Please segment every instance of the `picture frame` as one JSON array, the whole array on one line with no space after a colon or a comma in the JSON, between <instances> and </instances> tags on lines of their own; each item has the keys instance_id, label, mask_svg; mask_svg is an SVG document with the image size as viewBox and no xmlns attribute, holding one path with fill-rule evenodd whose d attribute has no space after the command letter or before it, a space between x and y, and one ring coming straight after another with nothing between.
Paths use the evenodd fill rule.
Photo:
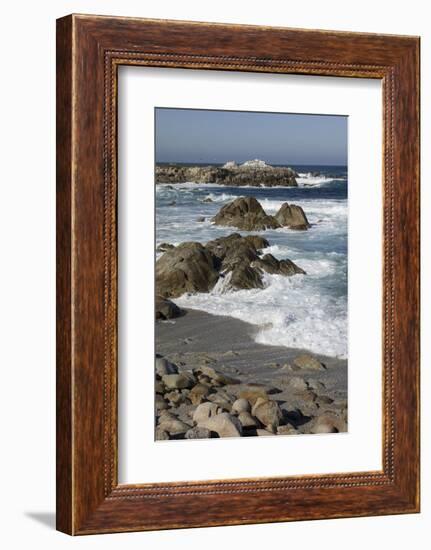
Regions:
<instances>
[{"instance_id":1,"label":"picture frame","mask_svg":"<svg viewBox=\"0 0 431 550\"><path fill-rule=\"evenodd\" d=\"M57 529L71 535L393 514L419 513L419 68L419 37L401 36L81 15L71 15L57 20ZM271 478L150 483L129 485L118 484L117 227L117 105L118 67L122 65L209 70L380 79L383 87L383 304L383 410L382 471L305 475Z\"/></svg>"}]
</instances>

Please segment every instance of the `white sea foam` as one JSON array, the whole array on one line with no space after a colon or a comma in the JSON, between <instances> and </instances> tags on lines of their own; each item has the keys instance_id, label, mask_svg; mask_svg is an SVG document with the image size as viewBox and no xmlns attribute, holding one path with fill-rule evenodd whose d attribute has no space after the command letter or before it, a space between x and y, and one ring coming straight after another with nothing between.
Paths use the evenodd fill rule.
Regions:
<instances>
[{"instance_id":1,"label":"white sea foam","mask_svg":"<svg viewBox=\"0 0 431 550\"><path fill-rule=\"evenodd\" d=\"M226 193L218 194L210 193L203 199L209 199L213 202L219 203L223 202L227 202L235 199L239 196Z\"/></svg>"},{"instance_id":2,"label":"white sea foam","mask_svg":"<svg viewBox=\"0 0 431 550\"><path fill-rule=\"evenodd\" d=\"M345 299L333 299L321 295L319 288L308 276L300 275L285 277L278 275L265 275L265 289L245 290L233 292L223 292L217 287L209 294L184 295L175 301L179 306L195 309L201 309L213 314L230 316L261 327L255 338L258 343L284 346L303 349L332 356L347 357L347 320Z\"/></svg>"},{"instance_id":3,"label":"white sea foam","mask_svg":"<svg viewBox=\"0 0 431 550\"><path fill-rule=\"evenodd\" d=\"M299 232L284 228L258 232L271 243L262 253L270 253L279 259L289 258L306 271L306 275L287 277L265 274L265 289L230 291L229 276L219 280L210 294L184 295L174 301L180 306L204 310L209 313L234 317L260 327L255 337L257 342L273 345L282 345L333 356L345 357L347 353L347 255L346 251L347 227L347 200L340 199L308 197L306 188L302 192L302 197L291 198L291 194L276 188L257 198L267 213L274 214L284 202L301 205L313 227L309 231ZM210 221L222 205L238 196L232 188L218 189L213 184L177 184L171 189L157 186L157 242L168 242L175 244L186 241L198 241L203 243L238 230L215 225ZM197 217L205 216L205 222L196 223ZM214 202L201 202L207 197ZM168 206L174 200L177 206ZM272 198L286 196L284 200Z\"/></svg>"},{"instance_id":4,"label":"white sea foam","mask_svg":"<svg viewBox=\"0 0 431 550\"><path fill-rule=\"evenodd\" d=\"M299 186L320 186L329 183L333 181L345 181L345 178L331 177L320 175L314 175L311 173L298 173L298 177L295 178Z\"/></svg>"}]
</instances>

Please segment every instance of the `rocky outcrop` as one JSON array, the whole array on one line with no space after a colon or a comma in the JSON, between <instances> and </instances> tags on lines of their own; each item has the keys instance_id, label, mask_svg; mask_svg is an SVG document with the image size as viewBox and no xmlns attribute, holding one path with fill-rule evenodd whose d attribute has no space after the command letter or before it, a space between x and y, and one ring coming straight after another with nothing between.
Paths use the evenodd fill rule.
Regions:
<instances>
[{"instance_id":1,"label":"rocky outcrop","mask_svg":"<svg viewBox=\"0 0 431 550\"><path fill-rule=\"evenodd\" d=\"M209 292L214 286L220 275L214 265L214 255L201 244L197 242L185 242L172 249L167 250L156 262L156 287L158 295L166 298L177 297L187 292Z\"/></svg>"},{"instance_id":2,"label":"rocky outcrop","mask_svg":"<svg viewBox=\"0 0 431 550\"><path fill-rule=\"evenodd\" d=\"M275 229L281 227L281 225L274 216L267 215L258 201L253 197L240 197L223 206L217 214L212 220L216 225L225 226L229 226L248 231L271 229Z\"/></svg>"},{"instance_id":3,"label":"rocky outcrop","mask_svg":"<svg viewBox=\"0 0 431 550\"><path fill-rule=\"evenodd\" d=\"M262 255L261 250L269 245L268 240L254 234L243 238L239 233L234 233L226 237L222 237L208 242L205 246L196 242L189 242L183 243L172 249L168 249L156 262L156 290L161 299L165 299L178 297L185 293L210 292L217 283L219 291L224 292L235 290L264 288L263 274L268 273L289 276L306 272L289 259L278 260L270 254Z\"/></svg>"},{"instance_id":4,"label":"rocky outcrop","mask_svg":"<svg viewBox=\"0 0 431 550\"><path fill-rule=\"evenodd\" d=\"M278 260L271 254L267 254L260 258L257 259L252 262L252 267L256 267L261 269L266 272L272 274L279 274L288 276L296 274L305 274L305 271L296 265L295 263L288 259Z\"/></svg>"},{"instance_id":5,"label":"rocky outcrop","mask_svg":"<svg viewBox=\"0 0 431 550\"><path fill-rule=\"evenodd\" d=\"M156 320L166 320L176 318L181 316L185 314L185 311L180 308L173 302L161 296L156 296L155 301L155 316Z\"/></svg>"},{"instance_id":6,"label":"rocky outcrop","mask_svg":"<svg viewBox=\"0 0 431 550\"><path fill-rule=\"evenodd\" d=\"M233 162L226 163L223 167L213 166L193 166L189 167L178 165L157 165L155 172L155 183L166 184L192 182L200 184L212 183L230 186L255 186L259 187L290 186L295 187L298 185L296 180L297 174L292 168L286 167L275 167L267 164L262 161L256 160L239 165Z\"/></svg>"},{"instance_id":7,"label":"rocky outcrop","mask_svg":"<svg viewBox=\"0 0 431 550\"><path fill-rule=\"evenodd\" d=\"M306 216L302 208L299 206L292 204L284 203L276 214L275 217L278 222L281 226L296 230L307 230L310 226Z\"/></svg>"},{"instance_id":8,"label":"rocky outcrop","mask_svg":"<svg viewBox=\"0 0 431 550\"><path fill-rule=\"evenodd\" d=\"M156 252L161 253L166 251L166 250L175 248L174 245L173 245L169 243L161 243L157 246L156 251Z\"/></svg>"},{"instance_id":9,"label":"rocky outcrop","mask_svg":"<svg viewBox=\"0 0 431 550\"><path fill-rule=\"evenodd\" d=\"M217 214L211 221L217 225L236 227L236 228L249 231L258 231L268 229L276 229L282 227L287 227L294 230L307 230L310 226L307 218L302 208L297 205L285 203L281 206L277 213L273 216L266 213L259 202L253 197L240 197L223 206Z\"/></svg>"}]
</instances>

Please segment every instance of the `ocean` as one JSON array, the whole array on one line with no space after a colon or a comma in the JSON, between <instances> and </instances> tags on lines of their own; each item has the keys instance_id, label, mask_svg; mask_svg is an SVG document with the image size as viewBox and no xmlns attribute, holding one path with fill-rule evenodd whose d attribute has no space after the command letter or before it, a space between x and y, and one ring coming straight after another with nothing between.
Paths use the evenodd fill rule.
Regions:
<instances>
[{"instance_id":1,"label":"ocean","mask_svg":"<svg viewBox=\"0 0 431 550\"><path fill-rule=\"evenodd\" d=\"M348 264L347 249L348 184L346 166L316 166L292 166L299 174L298 187L229 187L220 185L187 183L174 185L170 188L162 184L156 185L156 243L168 242L175 245L185 241L198 241L202 243L235 232L243 234L262 234L270 243L270 247L264 250L279 259L289 258L306 271L306 275L285 276L264 274L265 288L221 293L217 286L208 294L184 295L174 300L181 307L204 310L209 313L234 317L258 326L255 338L259 343L303 349L333 357L346 358L348 341L347 294ZM231 228L215 226L210 221L223 205L240 196L255 196L268 214L274 214L284 202L297 204L303 208L312 227L307 231L295 231L285 228L273 230L246 232ZM205 222L196 221L200 216L205 217ZM202 202L209 198L213 202Z\"/></svg>"}]
</instances>

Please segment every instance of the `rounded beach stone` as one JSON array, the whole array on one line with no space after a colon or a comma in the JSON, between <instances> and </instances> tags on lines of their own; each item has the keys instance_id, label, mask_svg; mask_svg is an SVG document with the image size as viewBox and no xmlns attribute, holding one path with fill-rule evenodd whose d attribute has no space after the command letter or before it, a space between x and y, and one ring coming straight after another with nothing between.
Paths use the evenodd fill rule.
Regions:
<instances>
[{"instance_id":1,"label":"rounded beach stone","mask_svg":"<svg viewBox=\"0 0 431 550\"><path fill-rule=\"evenodd\" d=\"M156 320L161 320L161 321L175 318L183 316L186 312L180 308L172 301L167 299L160 296L156 296L155 303L155 316Z\"/></svg>"},{"instance_id":2,"label":"rounded beach stone","mask_svg":"<svg viewBox=\"0 0 431 550\"><path fill-rule=\"evenodd\" d=\"M244 398L238 398L232 405L232 412L238 413L239 414L243 412L250 412L251 408L250 404L248 400Z\"/></svg>"},{"instance_id":3,"label":"rounded beach stone","mask_svg":"<svg viewBox=\"0 0 431 550\"><path fill-rule=\"evenodd\" d=\"M193 416L193 420L196 424L200 424L200 423L205 421L209 418L216 415L220 412L220 408L217 404L210 402L206 402L199 405L194 412Z\"/></svg>"},{"instance_id":4,"label":"rounded beach stone","mask_svg":"<svg viewBox=\"0 0 431 550\"><path fill-rule=\"evenodd\" d=\"M192 404L197 405L198 405L203 402L210 392L210 388L208 386L201 383L197 383L190 391L189 396L188 396Z\"/></svg>"},{"instance_id":5,"label":"rounded beach stone","mask_svg":"<svg viewBox=\"0 0 431 550\"><path fill-rule=\"evenodd\" d=\"M275 401L265 400L261 398L258 398L252 409L252 415L256 417L264 426L273 430L277 428L280 424L283 417L281 410L279 406Z\"/></svg>"},{"instance_id":6,"label":"rounded beach stone","mask_svg":"<svg viewBox=\"0 0 431 550\"><path fill-rule=\"evenodd\" d=\"M168 374L176 374L178 373L178 369L175 364L169 362L166 358L162 357L157 357L155 361L155 367L156 373L160 376L162 376Z\"/></svg>"},{"instance_id":7,"label":"rounded beach stone","mask_svg":"<svg viewBox=\"0 0 431 550\"><path fill-rule=\"evenodd\" d=\"M277 431L277 435L296 435L300 433L300 432L290 425L285 425L281 426L278 426Z\"/></svg>"},{"instance_id":8,"label":"rounded beach stone","mask_svg":"<svg viewBox=\"0 0 431 550\"><path fill-rule=\"evenodd\" d=\"M328 413L324 413L316 418L313 422L310 431L310 433L316 434L346 432L347 431L347 427L343 419L338 416L334 414Z\"/></svg>"},{"instance_id":9,"label":"rounded beach stone","mask_svg":"<svg viewBox=\"0 0 431 550\"><path fill-rule=\"evenodd\" d=\"M298 367L302 369L319 370L324 370L326 367L319 361L314 357L308 354L302 354L294 359L293 364Z\"/></svg>"},{"instance_id":10,"label":"rounded beach stone","mask_svg":"<svg viewBox=\"0 0 431 550\"><path fill-rule=\"evenodd\" d=\"M170 392L165 394L165 398L169 400L170 404L175 407L187 402L187 395L183 394L184 393L177 391L179 390L174 390Z\"/></svg>"},{"instance_id":11,"label":"rounded beach stone","mask_svg":"<svg viewBox=\"0 0 431 550\"><path fill-rule=\"evenodd\" d=\"M173 416L169 416L165 415L160 417L158 426L160 430L164 430L171 435L176 435L187 432L191 427L191 426L180 420L172 415Z\"/></svg>"},{"instance_id":12,"label":"rounded beach stone","mask_svg":"<svg viewBox=\"0 0 431 550\"><path fill-rule=\"evenodd\" d=\"M259 427L256 431L257 436L270 436L274 435L274 433L265 429L259 429Z\"/></svg>"},{"instance_id":13,"label":"rounded beach stone","mask_svg":"<svg viewBox=\"0 0 431 550\"><path fill-rule=\"evenodd\" d=\"M168 409L168 404L165 400L162 395L158 394L156 394L155 399L155 407L159 412L159 410Z\"/></svg>"},{"instance_id":14,"label":"rounded beach stone","mask_svg":"<svg viewBox=\"0 0 431 550\"><path fill-rule=\"evenodd\" d=\"M155 392L159 394L161 394L165 393L165 387L164 385L160 380L156 380L155 383Z\"/></svg>"},{"instance_id":15,"label":"rounded beach stone","mask_svg":"<svg viewBox=\"0 0 431 550\"><path fill-rule=\"evenodd\" d=\"M187 372L181 372L177 374L166 374L162 376L162 380L165 385L167 389L185 389L192 388L196 383L196 379L191 373Z\"/></svg>"},{"instance_id":16,"label":"rounded beach stone","mask_svg":"<svg viewBox=\"0 0 431 550\"><path fill-rule=\"evenodd\" d=\"M157 427L155 431L155 439L158 440L169 440L170 438L168 432Z\"/></svg>"},{"instance_id":17,"label":"rounded beach stone","mask_svg":"<svg viewBox=\"0 0 431 550\"><path fill-rule=\"evenodd\" d=\"M194 427L187 431L185 435L185 439L202 439L211 438L211 432L209 429L201 427Z\"/></svg>"},{"instance_id":18,"label":"rounded beach stone","mask_svg":"<svg viewBox=\"0 0 431 550\"><path fill-rule=\"evenodd\" d=\"M200 377L206 377L213 381L218 383L222 385L227 385L238 384L239 382L238 380L215 370L215 369L206 365L203 365L193 370L194 374L196 374Z\"/></svg>"},{"instance_id":19,"label":"rounded beach stone","mask_svg":"<svg viewBox=\"0 0 431 550\"><path fill-rule=\"evenodd\" d=\"M242 398L246 399L250 402L253 407L258 398L262 398L263 399L268 400L268 396L267 392L263 386L256 386L250 385L242 388L238 393L238 398Z\"/></svg>"},{"instance_id":20,"label":"rounded beach stone","mask_svg":"<svg viewBox=\"0 0 431 550\"><path fill-rule=\"evenodd\" d=\"M296 391L305 391L308 389L308 385L306 381L303 378L295 376L296 377L291 377L287 382L289 387Z\"/></svg>"},{"instance_id":21,"label":"rounded beach stone","mask_svg":"<svg viewBox=\"0 0 431 550\"><path fill-rule=\"evenodd\" d=\"M257 427L259 423L256 420L248 411L243 411L239 413L238 418L243 428L250 428Z\"/></svg>"},{"instance_id":22,"label":"rounded beach stone","mask_svg":"<svg viewBox=\"0 0 431 550\"><path fill-rule=\"evenodd\" d=\"M242 428L241 424L238 419L238 418L228 413L223 412L209 418L198 425L205 428L211 431L217 433L221 437L238 437L242 435Z\"/></svg>"}]
</instances>

